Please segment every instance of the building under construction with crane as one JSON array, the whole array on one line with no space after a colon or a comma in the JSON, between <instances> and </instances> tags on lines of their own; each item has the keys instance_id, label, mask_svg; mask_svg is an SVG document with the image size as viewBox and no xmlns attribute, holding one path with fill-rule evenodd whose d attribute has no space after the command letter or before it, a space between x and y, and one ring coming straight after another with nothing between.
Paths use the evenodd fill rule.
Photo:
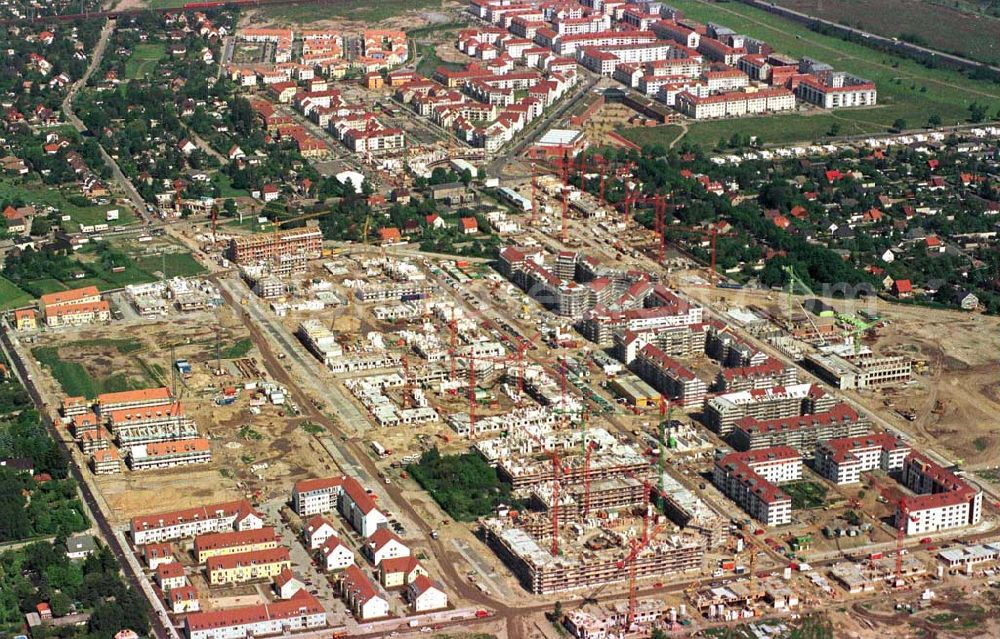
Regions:
<instances>
[{"instance_id":1,"label":"building under construction with crane","mask_svg":"<svg viewBox=\"0 0 1000 639\"><path fill-rule=\"evenodd\" d=\"M700 538L683 534L651 535L644 541L639 530L638 537L630 535L631 529L620 531L608 527L592 529L574 539L572 544L563 543L558 554L554 555L543 547L542 542L512 521L497 518L484 521L483 527L488 543L520 580L524 588L534 594L546 594L604 586L629 581L634 587L634 580L655 578L661 580L686 571L694 571L701 568L705 552L704 542Z\"/></svg>"},{"instance_id":2,"label":"building under construction with crane","mask_svg":"<svg viewBox=\"0 0 1000 639\"><path fill-rule=\"evenodd\" d=\"M701 566L706 546L704 536L689 533L660 536L669 524L655 522L651 498L655 489L651 463L633 446L621 442L602 428L529 432L525 429L510 432L508 437L477 441L475 448L524 499L530 509L509 512L482 522L487 541L531 593L543 594L588 587L653 576L664 577Z\"/></svg>"},{"instance_id":3,"label":"building under construction with crane","mask_svg":"<svg viewBox=\"0 0 1000 639\"><path fill-rule=\"evenodd\" d=\"M282 264L300 264L303 270L308 259L314 259L321 256L323 236L321 231L314 227L303 227L231 238L227 257L238 265L265 263L272 265L272 272L283 272ZM291 271L301 270L297 267L292 267Z\"/></svg>"}]
</instances>

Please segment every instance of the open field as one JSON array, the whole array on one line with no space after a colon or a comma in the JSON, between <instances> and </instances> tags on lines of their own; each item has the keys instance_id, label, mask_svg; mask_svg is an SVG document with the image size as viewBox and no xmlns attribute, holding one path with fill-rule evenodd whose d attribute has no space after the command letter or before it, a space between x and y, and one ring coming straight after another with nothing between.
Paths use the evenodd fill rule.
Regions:
<instances>
[{"instance_id":1,"label":"open field","mask_svg":"<svg viewBox=\"0 0 1000 639\"><path fill-rule=\"evenodd\" d=\"M0 310L5 310L19 307L29 303L34 299L31 295L17 287L17 286L5 278L0 277Z\"/></svg>"},{"instance_id":2,"label":"open field","mask_svg":"<svg viewBox=\"0 0 1000 639\"><path fill-rule=\"evenodd\" d=\"M948 6L907 0L777 0L777 4L801 12L888 37L900 37L910 34L918 35L922 41L917 43L991 64L1000 63L1000 20L981 15L971 14Z\"/></svg>"},{"instance_id":3,"label":"open field","mask_svg":"<svg viewBox=\"0 0 1000 639\"><path fill-rule=\"evenodd\" d=\"M153 72L159 60L163 58L165 54L165 46L161 43L148 43L137 45L125 65L125 73L126 79L139 79L147 77Z\"/></svg>"},{"instance_id":4,"label":"open field","mask_svg":"<svg viewBox=\"0 0 1000 639\"><path fill-rule=\"evenodd\" d=\"M201 274L206 271L193 257L190 253L169 253L161 255L147 255L136 259L136 266L140 269L154 275L161 272L165 278L178 277L188 277Z\"/></svg>"},{"instance_id":5,"label":"open field","mask_svg":"<svg viewBox=\"0 0 1000 639\"><path fill-rule=\"evenodd\" d=\"M1000 106L1000 87L989 83L970 80L953 71L927 68L915 62L814 32L784 19L742 4L711 4L693 0L681 0L673 4L692 19L719 23L745 34L765 40L780 52L799 57L809 56L831 64L837 69L853 72L877 83L879 105L873 108L845 109L829 112L814 110L807 114L792 114L692 123L686 139L704 146L714 146L721 137L727 138L737 131L744 135L756 135L762 143L784 143L821 138L828 135L834 122L839 125L839 135L864 134L886 131L898 119L903 119L908 127L924 126L930 115L938 115L946 125L966 122L969 104L976 102L988 104L993 115ZM663 144L665 135L654 128L626 129L626 137L639 144L655 141Z\"/></svg>"},{"instance_id":6,"label":"open field","mask_svg":"<svg viewBox=\"0 0 1000 639\"><path fill-rule=\"evenodd\" d=\"M373 23L389 20L411 11L442 9L443 0L382 0L375 2L368 0L342 0L335 3L273 6L260 11L258 19L281 23L299 24L325 20L347 20L356 22Z\"/></svg>"}]
</instances>

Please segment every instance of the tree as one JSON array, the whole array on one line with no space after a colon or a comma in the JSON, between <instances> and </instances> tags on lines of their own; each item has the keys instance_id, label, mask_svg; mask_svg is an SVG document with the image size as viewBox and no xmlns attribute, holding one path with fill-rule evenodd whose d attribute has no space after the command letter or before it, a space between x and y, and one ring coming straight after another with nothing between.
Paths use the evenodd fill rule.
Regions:
<instances>
[{"instance_id":1,"label":"tree","mask_svg":"<svg viewBox=\"0 0 1000 639\"><path fill-rule=\"evenodd\" d=\"M968 109L970 114L970 121L973 123L977 123L981 122L985 119L987 112L987 107L976 102L974 102L969 105Z\"/></svg>"},{"instance_id":2,"label":"tree","mask_svg":"<svg viewBox=\"0 0 1000 639\"><path fill-rule=\"evenodd\" d=\"M841 131L841 126L839 122L832 123L828 132L828 135L834 137L839 135Z\"/></svg>"},{"instance_id":3,"label":"tree","mask_svg":"<svg viewBox=\"0 0 1000 639\"><path fill-rule=\"evenodd\" d=\"M30 230L30 235L35 236L43 236L48 234L51 229L51 222L45 217L38 216L33 219Z\"/></svg>"},{"instance_id":4,"label":"tree","mask_svg":"<svg viewBox=\"0 0 1000 639\"><path fill-rule=\"evenodd\" d=\"M62 592L55 592L52 596L49 602L53 616L56 617L61 617L70 613L72 609L72 602L68 595Z\"/></svg>"},{"instance_id":5,"label":"tree","mask_svg":"<svg viewBox=\"0 0 1000 639\"><path fill-rule=\"evenodd\" d=\"M937 114L933 114L928 117L928 126L934 128L941 126L942 122L941 117Z\"/></svg>"},{"instance_id":6,"label":"tree","mask_svg":"<svg viewBox=\"0 0 1000 639\"><path fill-rule=\"evenodd\" d=\"M898 118L893 122L892 129L895 132L899 132L905 130L907 127L907 121L902 118Z\"/></svg>"}]
</instances>

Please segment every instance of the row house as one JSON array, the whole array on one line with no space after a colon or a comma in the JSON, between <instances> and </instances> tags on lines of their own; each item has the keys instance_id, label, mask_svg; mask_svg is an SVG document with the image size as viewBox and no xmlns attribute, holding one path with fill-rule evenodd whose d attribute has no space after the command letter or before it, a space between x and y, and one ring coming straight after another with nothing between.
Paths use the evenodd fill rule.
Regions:
<instances>
[{"instance_id":1,"label":"row house","mask_svg":"<svg viewBox=\"0 0 1000 639\"><path fill-rule=\"evenodd\" d=\"M559 18L553 21L552 25L557 34L561 36L594 33L611 30L611 20L609 15L598 13L585 16Z\"/></svg>"},{"instance_id":2,"label":"row house","mask_svg":"<svg viewBox=\"0 0 1000 639\"><path fill-rule=\"evenodd\" d=\"M192 464L207 463L211 461L212 455L209 441L203 437L177 441L164 441L134 446L129 450L128 460L129 466L134 470L172 468L176 466Z\"/></svg>"},{"instance_id":3,"label":"row house","mask_svg":"<svg viewBox=\"0 0 1000 639\"><path fill-rule=\"evenodd\" d=\"M240 531L263 528L263 517L254 510L249 501L245 499L180 510L135 517L130 520L130 536L136 546L194 537L201 534L236 530Z\"/></svg>"},{"instance_id":4,"label":"row house","mask_svg":"<svg viewBox=\"0 0 1000 639\"><path fill-rule=\"evenodd\" d=\"M229 584L236 584L265 579L272 579L285 569L291 567L291 561L288 547L279 546L271 549L212 556L207 559L206 568L209 584L214 586Z\"/></svg>"},{"instance_id":5,"label":"row house","mask_svg":"<svg viewBox=\"0 0 1000 639\"><path fill-rule=\"evenodd\" d=\"M184 631L187 639L246 639L246 637L260 637L281 635L293 632L326 628L328 624L326 613L317 599L302 588L289 599L267 604L194 613L186 616L184 620Z\"/></svg>"},{"instance_id":6,"label":"row house","mask_svg":"<svg viewBox=\"0 0 1000 639\"><path fill-rule=\"evenodd\" d=\"M278 537L273 526L241 531L232 531L209 533L197 536L194 543L194 552L198 564L205 563L212 557L274 549L278 547Z\"/></svg>"}]
</instances>

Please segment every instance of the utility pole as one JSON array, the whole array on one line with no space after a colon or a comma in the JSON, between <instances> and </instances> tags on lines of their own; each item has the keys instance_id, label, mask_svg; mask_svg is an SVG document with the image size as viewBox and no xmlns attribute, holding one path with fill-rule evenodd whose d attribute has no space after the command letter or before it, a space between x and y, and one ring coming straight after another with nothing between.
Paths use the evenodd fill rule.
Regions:
<instances>
[{"instance_id":1,"label":"utility pole","mask_svg":"<svg viewBox=\"0 0 1000 639\"><path fill-rule=\"evenodd\" d=\"M217 363L216 371L221 372L221 359L220 336L220 330L217 325L215 332L215 347Z\"/></svg>"}]
</instances>

